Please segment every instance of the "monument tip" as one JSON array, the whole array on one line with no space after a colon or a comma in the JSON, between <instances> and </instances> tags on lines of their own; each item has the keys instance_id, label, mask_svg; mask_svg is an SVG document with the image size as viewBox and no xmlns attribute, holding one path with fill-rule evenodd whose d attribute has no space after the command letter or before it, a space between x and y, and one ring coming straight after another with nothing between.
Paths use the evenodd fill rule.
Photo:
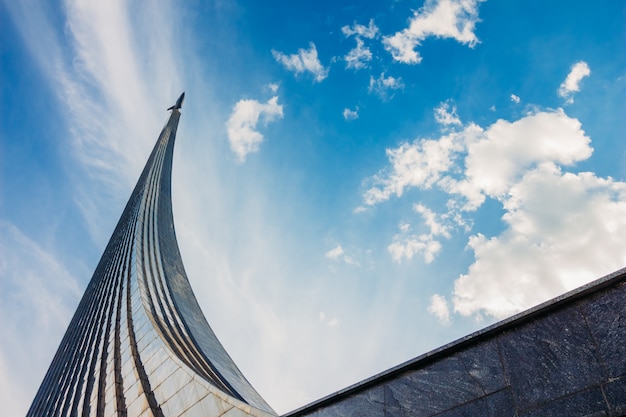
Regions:
<instances>
[{"instance_id":1,"label":"monument tip","mask_svg":"<svg viewBox=\"0 0 626 417\"><path fill-rule=\"evenodd\" d=\"M177 100L175 104L166 110L173 110L180 109L182 106L184 99L185 96L185 92L183 92Z\"/></svg>"}]
</instances>

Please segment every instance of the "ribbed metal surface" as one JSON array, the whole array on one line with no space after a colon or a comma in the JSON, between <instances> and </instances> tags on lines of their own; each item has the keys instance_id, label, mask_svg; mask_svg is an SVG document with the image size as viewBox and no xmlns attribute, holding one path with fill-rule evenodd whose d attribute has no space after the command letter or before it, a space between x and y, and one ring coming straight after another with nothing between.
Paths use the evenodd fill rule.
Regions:
<instances>
[{"instance_id":1,"label":"ribbed metal surface","mask_svg":"<svg viewBox=\"0 0 626 417\"><path fill-rule=\"evenodd\" d=\"M276 415L243 376L225 351L206 321L194 296L185 273L175 236L171 203L171 173L173 149L180 114L179 107L174 109L156 144L100 261L27 415L32 417L53 416L149 416L153 417L243 415L267 416Z\"/></svg>"}]
</instances>

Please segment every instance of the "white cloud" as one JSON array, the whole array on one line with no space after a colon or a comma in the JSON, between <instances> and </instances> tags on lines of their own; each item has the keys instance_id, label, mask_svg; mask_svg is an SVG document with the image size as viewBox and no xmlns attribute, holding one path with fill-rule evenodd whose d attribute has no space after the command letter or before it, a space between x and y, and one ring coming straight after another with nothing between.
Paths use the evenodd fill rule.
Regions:
<instances>
[{"instance_id":1,"label":"white cloud","mask_svg":"<svg viewBox=\"0 0 626 417\"><path fill-rule=\"evenodd\" d=\"M395 262L401 262L402 258L409 260L416 255L422 255L424 262L428 264L432 262L441 248L441 243L433 239L432 236L424 234L419 236L405 237L397 234L394 238L394 242L388 246L388 250Z\"/></svg>"},{"instance_id":2,"label":"white cloud","mask_svg":"<svg viewBox=\"0 0 626 417\"><path fill-rule=\"evenodd\" d=\"M410 224L405 222L401 222L399 225L399 229L402 230L400 231L406 233L410 231L411 230L411 226Z\"/></svg>"},{"instance_id":3,"label":"white cloud","mask_svg":"<svg viewBox=\"0 0 626 417\"><path fill-rule=\"evenodd\" d=\"M511 101L517 104L518 103L520 103L521 99L517 95L513 94L511 94L510 97Z\"/></svg>"},{"instance_id":4,"label":"white cloud","mask_svg":"<svg viewBox=\"0 0 626 417\"><path fill-rule=\"evenodd\" d=\"M179 67L176 63L181 61L178 48L173 48L172 24L177 23L177 18L168 5L140 10L118 2L100 2L88 3L71 0L63 3L62 23L52 19L54 4L41 5L33 1L5 3L14 21L34 59L38 63L44 77L48 79L60 105L64 107L63 122L70 126L63 145L67 157L75 166L76 181L72 186L78 196L79 206L92 208L81 213L90 228L89 232L95 241L103 242L111 231L103 230L101 219L113 206L111 202L126 194L138 175L153 144L154 136L153 127L162 124L164 110L182 92ZM90 181L98 181L100 193L93 192L93 185ZM152 103L167 103L161 108L154 107Z\"/></svg>"},{"instance_id":5,"label":"white cloud","mask_svg":"<svg viewBox=\"0 0 626 417\"><path fill-rule=\"evenodd\" d=\"M341 245L340 245L331 250L326 252L325 256L330 259L337 261L342 261L350 265L359 266L359 263L353 258L345 253Z\"/></svg>"},{"instance_id":6,"label":"white cloud","mask_svg":"<svg viewBox=\"0 0 626 417\"><path fill-rule=\"evenodd\" d=\"M590 139L585 134L578 120L567 116L562 109L553 111L530 114L514 122L499 120L485 130L471 123L459 132L452 132L437 139L417 139L412 144L404 143L394 149L386 149L391 166L390 171L383 171L371 179L373 186L364 192L364 203L370 206L389 199L392 195L401 196L407 188L427 189L436 186L453 195L461 196L466 200L464 210L476 210L484 201L486 196L498 199L505 198L509 189L527 169L544 162L551 161L563 165L569 165L587 158L591 155ZM453 172L452 167L463 169L460 176ZM466 154L464 161L457 163L462 154Z\"/></svg>"},{"instance_id":7,"label":"white cloud","mask_svg":"<svg viewBox=\"0 0 626 417\"><path fill-rule=\"evenodd\" d=\"M397 61L409 64L418 64L422 59L416 48L426 38L432 36L439 38L450 38L472 47L479 41L474 32L475 26L478 21L478 6L481 0L426 0L424 6L416 12L410 20L409 27L391 36L382 37L385 47Z\"/></svg>"},{"instance_id":8,"label":"white cloud","mask_svg":"<svg viewBox=\"0 0 626 417\"><path fill-rule=\"evenodd\" d=\"M351 50L349 52L344 58L346 64L346 68L359 69L367 68L369 62L372 58L372 54L369 48L364 47L364 42L360 38L356 38L357 46Z\"/></svg>"},{"instance_id":9,"label":"white cloud","mask_svg":"<svg viewBox=\"0 0 626 417\"><path fill-rule=\"evenodd\" d=\"M525 174L522 179L510 188L510 197L503 203L507 213L502 218L508 227L502 234L488 239L480 234L470 237L469 246L475 253L475 261L466 273L456 281L453 300L454 310L463 315L479 316L484 313L500 319L516 313L626 265L626 248L623 244L623 238L626 234L626 183L600 178L591 173L564 173L552 163L545 163Z\"/></svg>"},{"instance_id":10,"label":"white cloud","mask_svg":"<svg viewBox=\"0 0 626 417\"><path fill-rule=\"evenodd\" d=\"M579 92L582 79L590 75L591 73L590 69L587 63L583 61L580 61L573 65L570 72L558 89L558 96L565 98L567 103L573 103L574 99L573 98L574 93Z\"/></svg>"},{"instance_id":11,"label":"white cloud","mask_svg":"<svg viewBox=\"0 0 626 417\"><path fill-rule=\"evenodd\" d=\"M338 245L338 246L331 250L326 253L326 257L330 259L336 260L341 256L344 254L343 247L342 249L341 245Z\"/></svg>"},{"instance_id":12,"label":"white cloud","mask_svg":"<svg viewBox=\"0 0 626 417\"><path fill-rule=\"evenodd\" d=\"M383 99L391 98L394 95L389 96L389 92L405 88L405 86L401 78L401 77L396 78L392 76L385 77L385 73L383 71L377 80L372 76L370 76L370 81L368 89L370 93L375 92Z\"/></svg>"},{"instance_id":13,"label":"white cloud","mask_svg":"<svg viewBox=\"0 0 626 417\"><path fill-rule=\"evenodd\" d=\"M374 39L378 33L378 29L374 23L374 19L371 19L368 26L361 25L355 22L352 27L348 26L343 26L341 30L346 37L354 36L356 41L356 46L344 56L344 60L346 63L346 68L359 69L367 68L372 58L372 54L369 48L364 46L363 38L370 39Z\"/></svg>"},{"instance_id":14,"label":"white cloud","mask_svg":"<svg viewBox=\"0 0 626 417\"><path fill-rule=\"evenodd\" d=\"M442 246L436 237L450 238L450 231L454 223L460 224L459 219L448 213L441 215L437 214L427 207L422 204L413 204L413 211L421 215L423 222L427 229L427 233L417 234L411 234L412 226L406 222L401 222L399 225L400 232L393 237L393 242L388 246L388 250L395 262L400 262L404 257L408 260L412 259L415 255L423 255L423 260L427 263L431 263L435 258Z\"/></svg>"},{"instance_id":15,"label":"white cloud","mask_svg":"<svg viewBox=\"0 0 626 417\"><path fill-rule=\"evenodd\" d=\"M454 105L449 101L442 102L438 107L434 109L435 120L440 124L444 126L455 125L460 125L462 124L458 116L456 106Z\"/></svg>"},{"instance_id":16,"label":"white cloud","mask_svg":"<svg viewBox=\"0 0 626 417\"><path fill-rule=\"evenodd\" d=\"M590 138L586 136L579 121L566 115L561 108L554 111L549 111L530 114L514 122L499 120L488 128L480 138L468 145L464 176L462 181L448 187L449 191L463 194L468 200L468 209L478 207L484 199L483 195L502 199L511 187L527 169L538 164L549 161L564 165L569 165L587 158L591 155Z\"/></svg>"},{"instance_id":17,"label":"white cloud","mask_svg":"<svg viewBox=\"0 0 626 417\"><path fill-rule=\"evenodd\" d=\"M450 312L447 300L444 295L434 294L431 298L431 302L428 308L428 313L435 315L441 323L446 325L450 323Z\"/></svg>"},{"instance_id":18,"label":"white cloud","mask_svg":"<svg viewBox=\"0 0 626 417\"><path fill-rule=\"evenodd\" d=\"M446 219L439 216L431 210L425 206L421 204L416 204L412 207L414 211L422 216L426 225L427 225L432 236L443 236L449 239L450 235L450 227L443 224L442 220Z\"/></svg>"},{"instance_id":19,"label":"white cloud","mask_svg":"<svg viewBox=\"0 0 626 417\"><path fill-rule=\"evenodd\" d=\"M276 94L279 88L279 84L277 83L269 83L267 86L272 93L275 94Z\"/></svg>"},{"instance_id":20,"label":"white cloud","mask_svg":"<svg viewBox=\"0 0 626 417\"><path fill-rule=\"evenodd\" d=\"M354 120L358 118L358 107L354 109L356 110L352 110L348 108L345 108L343 112L343 116L345 120Z\"/></svg>"},{"instance_id":21,"label":"white cloud","mask_svg":"<svg viewBox=\"0 0 626 417\"><path fill-rule=\"evenodd\" d=\"M417 139L412 143L404 143L394 149L387 149L386 152L391 166L389 171L383 171L372 178L373 186L364 193L364 203L370 206L389 199L392 195L401 196L407 188L415 187L423 189L428 189L439 182L444 174L451 169L457 156L467 148L466 142L475 140L484 133L481 128L471 123L464 130L447 134L436 140L432 139Z\"/></svg>"},{"instance_id":22,"label":"white cloud","mask_svg":"<svg viewBox=\"0 0 626 417\"><path fill-rule=\"evenodd\" d=\"M289 70L297 74L308 72L312 74L316 82L320 82L326 78L328 74L328 69L321 64L319 60L317 50L313 42L310 42L308 50L300 48L296 54L286 55L283 53L278 51L272 50L272 53L275 59Z\"/></svg>"},{"instance_id":23,"label":"white cloud","mask_svg":"<svg viewBox=\"0 0 626 417\"><path fill-rule=\"evenodd\" d=\"M502 204L504 230L491 238L478 234L469 237L468 247L473 250L475 259L467 271L456 280L452 301L455 312L468 316L481 317L485 315L502 318L520 311L624 266L626 262L626 250L622 236L626 235L626 183L588 173L563 172L564 168L591 157L590 138L585 135L580 122L559 109L530 113L516 121L499 120L486 128L470 125L436 139L420 139L387 151L391 168L372 178L374 185L364 193L365 205L377 204L412 187L423 189L437 187L451 196L448 213L437 214L420 204L414 205L413 210L421 214L428 229L427 233L411 234L410 227L403 227L388 249L395 261L421 254L426 262L432 261L441 248L436 236L448 237L454 225L464 226L469 231L460 214L468 215L482 205L486 198L494 199ZM459 206L456 197L461 197L464 202Z\"/></svg>"},{"instance_id":24,"label":"white cloud","mask_svg":"<svg viewBox=\"0 0 626 417\"><path fill-rule=\"evenodd\" d=\"M361 37L369 39L374 39L378 33L378 27L374 24L374 19L370 19L368 26L362 25L355 22L352 27L346 25L341 28L343 34L347 37L352 36Z\"/></svg>"},{"instance_id":25,"label":"white cloud","mask_svg":"<svg viewBox=\"0 0 626 417\"><path fill-rule=\"evenodd\" d=\"M257 131L257 124L261 121L265 124L276 119L283 117L283 106L277 103L278 97L274 96L265 103L261 103L255 100L249 99L243 99L237 102L226 124L230 146L240 162L244 162L247 154L258 151L260 145L264 139L263 135Z\"/></svg>"}]
</instances>

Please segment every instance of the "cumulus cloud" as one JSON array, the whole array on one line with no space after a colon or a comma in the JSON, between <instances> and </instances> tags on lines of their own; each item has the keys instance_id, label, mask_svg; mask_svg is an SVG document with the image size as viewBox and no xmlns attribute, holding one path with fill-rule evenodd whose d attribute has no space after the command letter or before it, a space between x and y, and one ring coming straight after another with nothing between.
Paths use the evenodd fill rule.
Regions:
<instances>
[{"instance_id":1,"label":"cumulus cloud","mask_svg":"<svg viewBox=\"0 0 626 417\"><path fill-rule=\"evenodd\" d=\"M384 71L377 79L370 75L370 81L368 90L371 94L373 92L378 94L382 99L387 99L393 96L392 92L396 90L403 89L405 85L401 78L401 77L396 78L392 76L385 77Z\"/></svg>"},{"instance_id":2,"label":"cumulus cloud","mask_svg":"<svg viewBox=\"0 0 626 417\"><path fill-rule=\"evenodd\" d=\"M474 32L476 24L479 20L478 15L478 5L483 0L426 0L424 6L415 12L409 23L409 27L390 36L383 37L383 43L396 61L409 64L416 64L421 62L422 58L416 49L426 37L447 38L454 39L460 43L473 47L478 41Z\"/></svg>"},{"instance_id":3,"label":"cumulus cloud","mask_svg":"<svg viewBox=\"0 0 626 417\"><path fill-rule=\"evenodd\" d=\"M438 215L427 207L422 204L415 204L412 209L417 213L421 214L424 220L425 224L429 229L429 234L433 236L443 236L447 238L450 238L449 226L443 223L447 217Z\"/></svg>"},{"instance_id":4,"label":"cumulus cloud","mask_svg":"<svg viewBox=\"0 0 626 417\"><path fill-rule=\"evenodd\" d=\"M470 237L469 246L474 252L475 260L467 272L455 282L453 302L455 311L465 316L487 314L499 319L509 316L622 267L626 264L626 248L623 244L623 238L626 234L626 183L600 178L588 172L578 174L563 172L553 163L545 163L525 174L521 180L510 188L510 196L504 203L506 212L502 219L508 227L500 235L489 238L479 234Z\"/></svg>"},{"instance_id":5,"label":"cumulus cloud","mask_svg":"<svg viewBox=\"0 0 626 417\"><path fill-rule=\"evenodd\" d=\"M471 124L459 132L453 132L436 139L416 139L413 143L404 142L399 147L385 150L390 163L390 168L382 171L371 179L373 186L364 192L364 202L368 207L387 200L394 195L400 198L406 189L414 187L424 189L428 189L439 182L442 178L452 167L456 159L467 147L466 142L477 140L477 137L483 134L483 130L477 125Z\"/></svg>"},{"instance_id":6,"label":"cumulus cloud","mask_svg":"<svg viewBox=\"0 0 626 417\"><path fill-rule=\"evenodd\" d=\"M277 103L278 97L274 96L265 103L250 99L242 99L236 103L226 125L231 150L235 153L240 163L244 162L247 154L258 151L260 145L264 139L263 135L257 130L257 125L260 121L264 124L283 117L283 106Z\"/></svg>"},{"instance_id":7,"label":"cumulus cloud","mask_svg":"<svg viewBox=\"0 0 626 417\"><path fill-rule=\"evenodd\" d=\"M351 26L346 25L341 28L342 32L346 37L353 36L365 38L370 39L374 39L378 33L378 27L374 24L374 19L370 19L368 26L360 24L355 23Z\"/></svg>"},{"instance_id":8,"label":"cumulus cloud","mask_svg":"<svg viewBox=\"0 0 626 417\"><path fill-rule=\"evenodd\" d=\"M434 109L435 120L440 124L444 126L453 125L462 125L461 121L458 116L456 106L449 101L441 103L438 107Z\"/></svg>"},{"instance_id":9,"label":"cumulus cloud","mask_svg":"<svg viewBox=\"0 0 626 417\"><path fill-rule=\"evenodd\" d=\"M528 115L514 122L499 120L488 128L478 140L468 144L464 177L460 182L450 181L448 185L448 191L464 195L468 199L467 209L473 209L481 205L485 195L495 198L504 198L511 187L527 169L544 162L551 161L566 166L588 158L591 154L590 139L581 128L581 124L577 119L567 116L562 109L553 111L546 111Z\"/></svg>"},{"instance_id":10,"label":"cumulus cloud","mask_svg":"<svg viewBox=\"0 0 626 417\"><path fill-rule=\"evenodd\" d=\"M450 238L451 223L457 219L447 213L443 215L438 214L422 204L415 204L413 207L414 212L420 214L423 219L423 225L427 230L423 233L419 234L411 233L413 229L409 223L403 222L399 224L400 233L395 235L392 243L388 246L388 250L395 262L401 262L403 258L410 260L416 255L422 255L424 262L428 264L432 262L442 247L441 243L436 239L439 237Z\"/></svg>"},{"instance_id":11,"label":"cumulus cloud","mask_svg":"<svg viewBox=\"0 0 626 417\"><path fill-rule=\"evenodd\" d=\"M386 149L391 167L372 178L373 186L364 192L365 205L373 205L386 200L393 195L400 197L406 189L412 187L428 189L436 185L450 194L461 196L465 199L464 210L475 210L482 204L486 196L494 198L504 198L512 185L527 169L544 162L551 161L563 165L569 165L587 158L591 155L590 138L586 136L579 121L566 115L562 109L533 113L513 122L500 119L486 129L474 124L469 124L459 131L449 133L437 139L417 139L412 143L404 143L394 149ZM454 175L452 167L462 167L462 175Z\"/></svg>"},{"instance_id":12,"label":"cumulus cloud","mask_svg":"<svg viewBox=\"0 0 626 417\"><path fill-rule=\"evenodd\" d=\"M388 250L395 262L401 262L402 258L409 260L415 255L422 255L424 262L427 264L431 263L441 248L441 243L433 239L428 235L424 235L409 237L403 237L397 234L394 238L394 242L388 246Z\"/></svg>"},{"instance_id":13,"label":"cumulus cloud","mask_svg":"<svg viewBox=\"0 0 626 417\"><path fill-rule=\"evenodd\" d=\"M356 38L357 45L344 57L346 64L346 68L359 69L367 68L369 62L372 58L372 54L369 48L364 47L364 43L362 39Z\"/></svg>"},{"instance_id":14,"label":"cumulus cloud","mask_svg":"<svg viewBox=\"0 0 626 417\"><path fill-rule=\"evenodd\" d=\"M352 110L348 108L345 108L343 112L343 116L345 120L354 120L358 118L359 117L358 112L358 107L354 109L356 110Z\"/></svg>"},{"instance_id":15,"label":"cumulus cloud","mask_svg":"<svg viewBox=\"0 0 626 417\"><path fill-rule=\"evenodd\" d=\"M566 103L574 103L573 95L580 91L580 84L582 79L590 75L591 73L590 69L587 63L583 61L580 61L573 65L570 72L558 89L558 95L561 97L566 99Z\"/></svg>"},{"instance_id":16,"label":"cumulus cloud","mask_svg":"<svg viewBox=\"0 0 626 417\"><path fill-rule=\"evenodd\" d=\"M516 95L515 94L511 94L510 96L510 100L515 103L520 103L521 99Z\"/></svg>"},{"instance_id":17,"label":"cumulus cloud","mask_svg":"<svg viewBox=\"0 0 626 417\"><path fill-rule=\"evenodd\" d=\"M562 109L532 112L515 121L499 120L485 128L471 124L435 139L418 139L387 151L390 167L370 179L374 185L364 192L364 203L372 206L395 196L399 197L409 188L427 189L435 187L449 195L448 213L437 214L418 203L412 208L423 217L426 231L422 233L411 233L411 228L404 223L388 249L395 261L421 254L426 262L432 261L441 248L438 236L448 238L456 225L465 226L466 233L470 231L460 214L468 215L478 209L488 197L499 202L504 212L501 219L505 229L492 237L476 234L469 236L468 247L474 254L474 263L456 281L451 302L455 313L467 316L504 318L626 265L626 250L622 237L626 232L626 184L609 178L601 178L590 172L568 172L564 169L592 156L591 139L584 133L580 121L567 115ZM431 311L444 311L438 298Z\"/></svg>"},{"instance_id":18,"label":"cumulus cloud","mask_svg":"<svg viewBox=\"0 0 626 417\"><path fill-rule=\"evenodd\" d=\"M308 72L312 74L315 82L320 82L326 78L329 70L323 66L319 60L317 50L314 43L310 41L309 46L309 50L300 48L296 54L287 55L279 51L272 50L272 53L277 62L281 63L285 68L297 74Z\"/></svg>"},{"instance_id":19,"label":"cumulus cloud","mask_svg":"<svg viewBox=\"0 0 626 417\"><path fill-rule=\"evenodd\" d=\"M450 323L450 311L448 303L445 296L438 294L434 294L431 298L431 302L427 310L431 314L437 317L441 323L446 325Z\"/></svg>"},{"instance_id":20,"label":"cumulus cloud","mask_svg":"<svg viewBox=\"0 0 626 417\"><path fill-rule=\"evenodd\" d=\"M375 38L378 32L378 29L372 18L367 26L355 23L351 26L343 26L341 30L346 37L354 36L356 41L356 46L348 52L348 54L344 56L344 60L346 63L346 68L359 69L367 68L372 58L372 54L369 48L364 46L363 38L370 39Z\"/></svg>"}]
</instances>

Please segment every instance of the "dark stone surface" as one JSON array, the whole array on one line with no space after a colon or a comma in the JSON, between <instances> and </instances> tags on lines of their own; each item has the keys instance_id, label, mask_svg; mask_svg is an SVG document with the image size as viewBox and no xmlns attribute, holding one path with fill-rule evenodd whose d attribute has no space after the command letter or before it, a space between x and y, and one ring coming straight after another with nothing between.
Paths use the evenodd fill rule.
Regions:
<instances>
[{"instance_id":1,"label":"dark stone surface","mask_svg":"<svg viewBox=\"0 0 626 417\"><path fill-rule=\"evenodd\" d=\"M615 417L620 416L626 416L626 376L608 383L603 387L606 399L610 408L610 415Z\"/></svg>"},{"instance_id":2,"label":"dark stone surface","mask_svg":"<svg viewBox=\"0 0 626 417\"><path fill-rule=\"evenodd\" d=\"M436 417L516 417L516 412L510 389L506 389L493 393L439 414L436 414Z\"/></svg>"},{"instance_id":3,"label":"dark stone surface","mask_svg":"<svg viewBox=\"0 0 626 417\"><path fill-rule=\"evenodd\" d=\"M317 417L360 417L364 416L381 417L385 417L385 411L384 402L385 398L383 386L377 386L364 391L356 395L347 398L340 402L335 403L329 406L318 409L312 416Z\"/></svg>"},{"instance_id":4,"label":"dark stone surface","mask_svg":"<svg viewBox=\"0 0 626 417\"><path fill-rule=\"evenodd\" d=\"M469 348L463 351L459 352L458 356L471 376L475 379L483 390L486 395L499 390L506 386L506 380L500 356L498 344L495 340L489 340L481 344Z\"/></svg>"},{"instance_id":5,"label":"dark stone surface","mask_svg":"<svg viewBox=\"0 0 626 417\"><path fill-rule=\"evenodd\" d=\"M451 408L484 395L484 392L475 378L471 376L458 356L451 356L418 370L408 372L386 384L388 388L385 393L386 401L388 405L387 416L428 416Z\"/></svg>"},{"instance_id":6,"label":"dark stone surface","mask_svg":"<svg viewBox=\"0 0 626 417\"><path fill-rule=\"evenodd\" d=\"M505 371L510 381L517 406L522 410L534 407L553 399L583 390L593 385L600 384L604 379L601 365L598 360L596 348L582 315L575 307L568 307L545 317L540 320L535 320L515 330L503 334L500 339Z\"/></svg>"},{"instance_id":7,"label":"dark stone surface","mask_svg":"<svg viewBox=\"0 0 626 417\"><path fill-rule=\"evenodd\" d=\"M626 374L625 346L626 342L626 283L623 282L609 291L603 291L581 303L581 310L585 316L592 334L597 344L600 355L607 369L609 378L615 378Z\"/></svg>"},{"instance_id":8,"label":"dark stone surface","mask_svg":"<svg viewBox=\"0 0 626 417\"><path fill-rule=\"evenodd\" d=\"M535 409L520 413L519 417L551 417L574 416L607 416L608 412L607 405L601 390L598 386L589 390L584 391L553 401L551 401Z\"/></svg>"}]
</instances>

